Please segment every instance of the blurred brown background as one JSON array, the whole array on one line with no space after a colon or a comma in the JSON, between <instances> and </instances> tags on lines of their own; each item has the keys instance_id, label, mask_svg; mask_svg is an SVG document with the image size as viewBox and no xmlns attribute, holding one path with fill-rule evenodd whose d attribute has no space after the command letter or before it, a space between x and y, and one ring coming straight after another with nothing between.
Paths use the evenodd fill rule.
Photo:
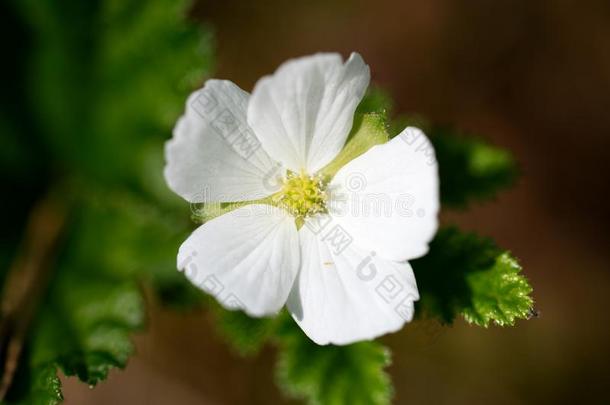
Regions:
<instances>
[{"instance_id":1,"label":"blurred brown background","mask_svg":"<svg viewBox=\"0 0 610 405\"><path fill-rule=\"evenodd\" d=\"M243 2L202 0L194 6L193 16L212 25L217 35L217 77L231 79L248 91L260 76L271 73L286 58L322 51L360 52L371 67L373 81L391 93L398 113L415 112L484 136L496 144L514 151L524 174L515 188L500 195L497 201L473 206L468 212L444 214L444 220L495 238L500 245L511 249L521 261L532 284L541 317L508 329L468 327L463 321L446 328L430 323L415 323L385 339L395 354L390 370L396 389L395 403L469 404L490 403L608 403L610 396L606 390L610 382L610 315L607 309L610 294L608 208L610 152L610 1L450 1L446 0L414 1L384 0L361 2L335 1L284 2L278 1ZM66 404L265 404L285 402L272 382L273 348L268 348L259 357L243 359L231 352L214 333L207 314L180 314L160 309L152 303L150 330L137 338L138 353L125 372L114 372L109 380L91 391L72 379L64 379Z\"/></svg>"}]
</instances>

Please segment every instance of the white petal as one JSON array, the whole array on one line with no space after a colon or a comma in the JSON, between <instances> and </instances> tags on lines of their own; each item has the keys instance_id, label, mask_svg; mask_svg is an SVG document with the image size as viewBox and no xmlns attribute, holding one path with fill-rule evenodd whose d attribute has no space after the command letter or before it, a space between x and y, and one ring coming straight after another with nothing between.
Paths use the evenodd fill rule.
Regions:
<instances>
[{"instance_id":1,"label":"white petal","mask_svg":"<svg viewBox=\"0 0 610 405\"><path fill-rule=\"evenodd\" d=\"M438 224L437 217L439 206L439 190L437 165L432 145L422 131L413 127L408 127L399 135L385 144L376 146L341 168L329 185L330 196L329 211L335 220L339 224L351 235L358 245L377 252L380 256L390 260L403 261L422 256L428 251L428 244L436 232Z\"/></svg>"},{"instance_id":2,"label":"white petal","mask_svg":"<svg viewBox=\"0 0 610 405\"><path fill-rule=\"evenodd\" d=\"M277 163L271 160L246 122L246 112L249 95L230 81L208 80L202 90L192 93L187 102L185 114L180 118L173 132L173 139L166 143L166 165L164 173L167 183L172 190L190 202L224 202L254 200L268 196L278 190L279 184L275 184L272 177L279 170Z\"/></svg>"},{"instance_id":3,"label":"white petal","mask_svg":"<svg viewBox=\"0 0 610 405\"><path fill-rule=\"evenodd\" d=\"M355 110L363 96L368 85L370 76L369 69L358 53L352 53L348 61L343 64L340 54L316 54L316 55L290 60L281 65L273 75L265 77L258 81L253 91L248 108L248 122L256 133L266 151L276 160L293 171L305 170L309 173L314 173L332 160L342 148L351 129Z\"/></svg>"},{"instance_id":4,"label":"white petal","mask_svg":"<svg viewBox=\"0 0 610 405\"><path fill-rule=\"evenodd\" d=\"M277 313L285 303L298 270L299 260L298 234L293 217L281 209L267 205L248 205L209 221L195 230L179 249L178 258L178 268L183 271L192 283L213 296L227 309L241 309L252 316L261 316Z\"/></svg>"},{"instance_id":5,"label":"white petal","mask_svg":"<svg viewBox=\"0 0 610 405\"><path fill-rule=\"evenodd\" d=\"M413 273L409 264L389 261L380 258L375 252L365 251L351 244L338 251L337 247L327 235L332 232L332 223L322 231L316 234L306 225L300 231L302 265L298 276L287 302L287 306L293 317L306 334L316 343L341 345L363 340L373 339L381 335L399 330L404 324L413 318L413 304L419 297Z\"/></svg>"}]
</instances>

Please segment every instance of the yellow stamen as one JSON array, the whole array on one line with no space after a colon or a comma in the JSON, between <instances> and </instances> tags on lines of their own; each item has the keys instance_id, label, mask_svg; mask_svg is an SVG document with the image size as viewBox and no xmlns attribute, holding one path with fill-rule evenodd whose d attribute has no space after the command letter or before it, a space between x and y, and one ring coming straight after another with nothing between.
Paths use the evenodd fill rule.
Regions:
<instances>
[{"instance_id":1,"label":"yellow stamen","mask_svg":"<svg viewBox=\"0 0 610 405\"><path fill-rule=\"evenodd\" d=\"M289 171L283 182L282 189L278 196L277 202L294 215L297 219L302 221L306 217L319 213L326 212L326 194L325 192L326 184L321 176L310 176L302 171L298 174Z\"/></svg>"}]
</instances>

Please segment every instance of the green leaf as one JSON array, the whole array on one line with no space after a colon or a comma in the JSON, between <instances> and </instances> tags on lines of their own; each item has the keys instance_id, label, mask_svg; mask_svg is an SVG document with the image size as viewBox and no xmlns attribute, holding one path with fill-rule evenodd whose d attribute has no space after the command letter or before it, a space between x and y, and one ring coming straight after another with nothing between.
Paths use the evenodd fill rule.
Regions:
<instances>
[{"instance_id":1,"label":"green leaf","mask_svg":"<svg viewBox=\"0 0 610 405\"><path fill-rule=\"evenodd\" d=\"M531 297L532 289L525 278L519 274L522 269L516 260L505 252L496 258L494 266L490 269L469 274L467 278L468 285L472 293L472 301L471 305L463 309L462 314L468 322L486 327L492 322L500 326L513 325L516 319L528 318L532 312L533 301Z\"/></svg>"},{"instance_id":2,"label":"green leaf","mask_svg":"<svg viewBox=\"0 0 610 405\"><path fill-rule=\"evenodd\" d=\"M420 296L416 313L440 318L441 321L449 323L460 313L469 322L486 327L491 323L504 326L514 324L517 319L527 319L532 311L533 301L531 295L532 289L524 276L520 274L521 269L516 260L496 246L491 240L469 233L463 233L454 228L441 229L430 245L430 251L426 256L411 262L417 279Z\"/></svg>"},{"instance_id":3,"label":"green leaf","mask_svg":"<svg viewBox=\"0 0 610 405\"><path fill-rule=\"evenodd\" d=\"M179 311L189 311L195 308L201 308L206 298L204 293L190 282L180 273L173 271L171 272L160 272L152 281L152 286L162 306Z\"/></svg>"},{"instance_id":4,"label":"green leaf","mask_svg":"<svg viewBox=\"0 0 610 405\"><path fill-rule=\"evenodd\" d=\"M289 396L306 399L309 404L338 405L348 404L357 405L389 404L393 393L390 379L383 369L390 364L390 351L379 343L370 341L344 346L320 346L312 342L291 320L279 338L279 358L277 368L278 383Z\"/></svg>"},{"instance_id":5,"label":"green leaf","mask_svg":"<svg viewBox=\"0 0 610 405\"><path fill-rule=\"evenodd\" d=\"M40 0L25 0L18 5L30 26L35 45L31 60L31 76L29 94L36 120L44 124L41 134L59 166L93 180L114 184L120 180L132 186L143 181L140 177L152 175L141 172L145 165L150 144L160 151L160 145L167 137L178 116L182 113L187 94L201 82L203 73L210 68L211 38L206 32L184 21L186 1L162 0L106 0L93 2Z\"/></svg>"},{"instance_id":6,"label":"green leaf","mask_svg":"<svg viewBox=\"0 0 610 405\"><path fill-rule=\"evenodd\" d=\"M26 348L28 353L20 362L20 370L17 374L7 400L8 403L58 403L61 399L60 385L57 376L57 368L61 369L65 375L76 376L91 386L106 378L110 369L115 367L124 368L129 357L133 352L133 345L130 340L129 334L141 329L144 323L144 303L138 288L135 284L97 276L94 272L80 272L78 268L63 269L55 280L33 326Z\"/></svg>"},{"instance_id":7,"label":"green leaf","mask_svg":"<svg viewBox=\"0 0 610 405\"><path fill-rule=\"evenodd\" d=\"M64 400L61 391L61 382L57 374L57 366L54 364L33 364L28 361L22 362L15 377L17 384L12 386L3 403L30 405L55 405L59 404ZM23 357L28 357L26 353Z\"/></svg>"},{"instance_id":8,"label":"green leaf","mask_svg":"<svg viewBox=\"0 0 610 405\"><path fill-rule=\"evenodd\" d=\"M238 353L244 356L254 355L260 350L267 340L271 337L277 326L278 317L270 318L253 318L241 311L230 311L223 308L219 305L215 303L213 307L216 321L216 325L221 335L227 339Z\"/></svg>"},{"instance_id":9,"label":"green leaf","mask_svg":"<svg viewBox=\"0 0 610 405\"><path fill-rule=\"evenodd\" d=\"M33 388L30 400L27 403L35 405L53 405L61 403L64 400L61 392L61 382L57 374L55 365L47 365L35 369L33 379Z\"/></svg>"},{"instance_id":10,"label":"green leaf","mask_svg":"<svg viewBox=\"0 0 610 405\"><path fill-rule=\"evenodd\" d=\"M449 130L441 128L435 128L430 131L431 140L434 145L439 165L439 170L441 181L441 196L443 204L459 207L463 207L472 200L482 200L494 197L499 190L511 186L517 176L516 164L508 151L491 146L476 138L457 136Z\"/></svg>"},{"instance_id":11,"label":"green leaf","mask_svg":"<svg viewBox=\"0 0 610 405\"><path fill-rule=\"evenodd\" d=\"M510 187L514 182L518 174L516 164L511 154L505 150L488 144L479 138L466 135L450 127L430 125L421 120L410 120L409 125L414 124L423 128L434 146L439 169L440 180L441 201L443 205L461 208L465 207L469 202L484 200L492 198L502 189Z\"/></svg>"},{"instance_id":12,"label":"green leaf","mask_svg":"<svg viewBox=\"0 0 610 405\"><path fill-rule=\"evenodd\" d=\"M202 74L210 69L211 38L207 32L184 21L188 1L160 0L105 0L85 2L74 0L24 0L10 3L17 12L12 13L25 32L19 35L20 63L16 84L7 86L16 114L2 115L0 127L12 133L8 139L0 139L9 152L36 151L31 160L45 169L21 170L31 163L27 160L12 159L2 166L3 178L19 174L19 187L28 193L14 193L17 197L38 198L48 188L62 188L61 198L72 214L50 275L52 279L31 326L19 367L7 401L11 403L57 403L61 398L57 368L91 385L101 381L112 367L124 367L133 351L130 335L144 324L144 302L139 285L141 280L151 281L166 302L194 302L202 298L175 268L176 251L192 227L186 207L165 186L162 175L163 147L190 91L202 82ZM27 200L14 203L23 218L33 202ZM19 246L20 232L6 232L14 239L2 246ZM2 84L14 80L8 74ZM7 216L15 216L16 211L10 209Z\"/></svg>"},{"instance_id":13,"label":"green leaf","mask_svg":"<svg viewBox=\"0 0 610 405\"><path fill-rule=\"evenodd\" d=\"M130 340L129 334L143 327L145 317L144 303L138 287L130 282L121 282L108 278L101 278L94 275L81 274L75 269L64 273L55 282L50 291L50 295L43 308L33 329L31 347L34 358L38 364L56 363L66 375L75 375L88 384L93 385L106 378L109 370L114 367L124 368L133 350L133 345Z\"/></svg>"}]
</instances>

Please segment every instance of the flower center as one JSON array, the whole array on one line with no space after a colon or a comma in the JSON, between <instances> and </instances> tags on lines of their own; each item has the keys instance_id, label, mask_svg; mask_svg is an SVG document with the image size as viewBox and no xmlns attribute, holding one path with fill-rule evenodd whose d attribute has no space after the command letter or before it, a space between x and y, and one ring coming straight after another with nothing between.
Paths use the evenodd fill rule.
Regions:
<instances>
[{"instance_id":1,"label":"flower center","mask_svg":"<svg viewBox=\"0 0 610 405\"><path fill-rule=\"evenodd\" d=\"M311 176L302 172L298 174L289 171L283 182L282 189L279 195L278 203L284 207L296 217L301 220L309 216L326 211L326 184L321 175Z\"/></svg>"}]
</instances>

